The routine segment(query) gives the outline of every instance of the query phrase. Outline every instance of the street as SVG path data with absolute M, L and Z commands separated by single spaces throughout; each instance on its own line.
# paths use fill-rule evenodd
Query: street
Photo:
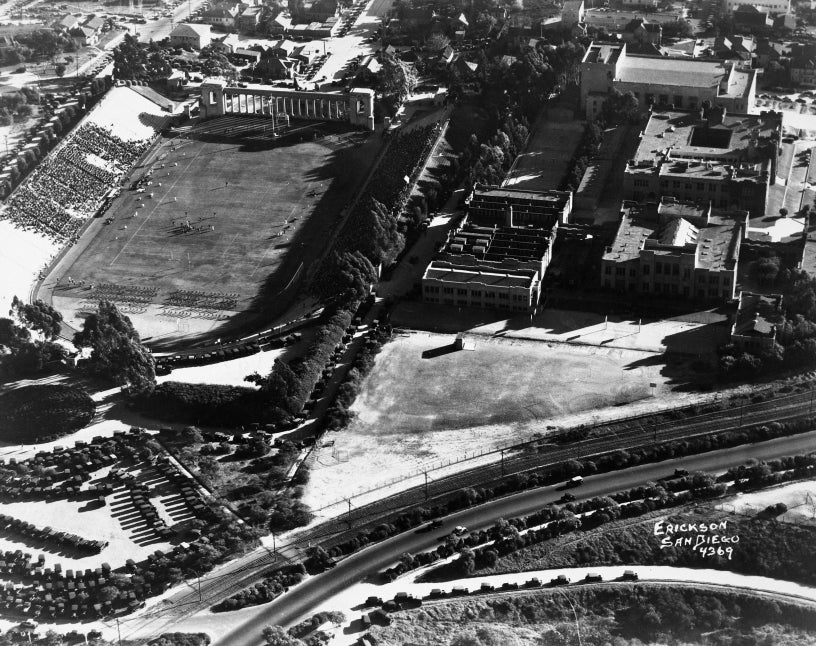
M 528 514 L 558 500 L 562 493 L 552 486 L 523 492 L 494 501 L 446 517 L 443 528 L 437 531 L 422 533 L 411 530 L 356 553 L 343 560 L 333 569 L 311 578 L 271 603 L 259 608 L 255 615 L 218 641 L 214 642 L 215 646 L 257 646 L 261 644 L 260 632 L 266 625 L 275 624 L 289 626 L 306 617 L 320 604 L 351 585 L 373 575 L 397 562 L 404 552 L 414 553 L 434 547 L 441 536 L 449 533 L 453 526 L 462 525 L 474 529 L 488 527 L 500 518 L 509 518 Z M 582 488 L 573 490 L 578 500 L 607 495 L 670 475 L 677 468 L 714 473 L 720 473 L 749 459 L 771 459 L 816 449 L 816 431 L 806 434 L 651 464 L 585 478 Z

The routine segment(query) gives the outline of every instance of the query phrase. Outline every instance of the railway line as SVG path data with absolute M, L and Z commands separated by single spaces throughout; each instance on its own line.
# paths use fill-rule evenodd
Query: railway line
M 631 419 L 632 426 L 624 430 L 617 430 L 604 437 L 604 427 L 595 428 L 597 436 L 562 447 L 547 444 L 545 440 L 509 448 L 492 463 L 471 468 L 452 475 L 428 481 L 427 486 L 414 487 L 389 497 L 358 508 L 351 507 L 348 514 L 330 519 L 301 532 L 278 551 L 260 548 L 227 564 L 201 581 L 200 585 L 176 594 L 155 610 L 133 620 L 140 624 L 140 634 L 145 628 L 145 623 L 170 624 L 209 607 L 262 579 L 269 569 L 288 560 L 300 559 L 308 547 L 316 544 L 329 548 L 357 535 L 364 529 L 375 526 L 388 517 L 414 507 L 434 504 L 434 500 L 464 488 L 489 485 L 509 475 L 518 474 L 568 460 L 584 458 L 619 449 L 625 450 L 667 441 L 690 438 L 776 422 L 807 418 L 814 412 L 813 392 L 807 391 L 681 419 L 650 423 L 644 418 Z

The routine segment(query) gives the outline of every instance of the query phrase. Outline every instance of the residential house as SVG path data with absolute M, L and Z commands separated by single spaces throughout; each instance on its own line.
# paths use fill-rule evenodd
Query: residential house
M 202 17 L 203 21 L 208 24 L 226 29 L 230 29 L 234 27 L 236 18 L 241 12 L 243 8 L 240 3 L 231 3 L 227 2 L 211 6 L 210 8 L 203 12 Z
M 731 332 L 731 341 L 736 347 L 752 352 L 759 352 L 772 350 L 775 344 L 778 329 L 784 325 L 785 319 L 782 309 L 782 296 L 777 294 L 765 295 L 742 291 L 739 297 L 739 304 Z
M 267 22 L 267 30 L 272 35 L 282 35 L 288 32 L 288 31 L 292 26 L 292 20 L 288 13 L 284 12 L 280 12 Z
M 739 28 L 751 29 L 754 28 L 772 28 L 774 23 L 769 11 L 765 10 L 753 5 L 745 4 L 741 4 L 733 13 L 734 24 Z
M 170 33 L 170 42 L 172 46 L 191 47 L 194 49 L 201 49 L 209 45 L 212 39 L 211 29 L 211 25 L 182 23 L 177 25 Z
M 235 24 L 238 30 L 242 32 L 251 33 L 256 32 L 260 24 L 264 11 L 264 7 L 256 6 L 245 8 L 245 10 L 235 19 Z

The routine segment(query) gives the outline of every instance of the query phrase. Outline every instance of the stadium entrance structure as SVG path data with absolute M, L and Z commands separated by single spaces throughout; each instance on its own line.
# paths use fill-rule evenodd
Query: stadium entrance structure
M 249 84 L 245 87 L 229 86 L 226 81 L 210 79 L 201 84 L 200 105 L 202 118 L 206 119 L 228 115 L 242 114 L 255 116 L 263 115 L 278 119 L 282 114 L 297 118 L 324 121 L 342 121 L 374 131 L 374 91 L 367 88 L 352 89 L 348 92 L 318 92 L 280 88 Z

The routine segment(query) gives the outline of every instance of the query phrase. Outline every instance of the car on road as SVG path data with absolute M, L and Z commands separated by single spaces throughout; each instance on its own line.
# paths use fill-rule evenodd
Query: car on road
M 466 527 L 462 526 L 456 526 L 450 535 L 455 536 L 460 536 L 464 535 L 468 533 L 468 529 Z
M 583 477 L 579 476 L 575 476 L 569 480 L 564 484 L 564 488 L 574 488 L 583 485 L 584 481 Z
M 603 581 L 603 577 L 599 574 L 595 573 L 589 573 L 585 576 L 584 581 L 588 583 L 601 582 Z
M 556 586 L 568 585 L 570 582 L 570 578 L 563 574 L 562 574 L 550 580 L 551 585 Z
M 639 578 L 637 573 L 631 570 L 626 570 L 621 577 L 623 581 L 637 581 Z
M 574 495 L 570 493 L 564 493 L 558 501 L 558 503 L 564 504 L 567 503 L 575 501 L 576 499 L 575 495 Z

